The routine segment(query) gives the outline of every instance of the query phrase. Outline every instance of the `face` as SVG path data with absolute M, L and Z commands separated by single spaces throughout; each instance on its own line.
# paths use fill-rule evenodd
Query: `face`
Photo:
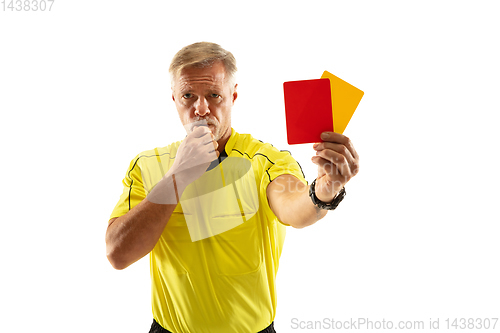
M 211 131 L 215 138 L 219 143 L 219 149 L 224 147 L 231 134 L 231 109 L 237 97 L 236 86 L 231 87 L 227 79 L 226 71 L 222 62 L 215 62 L 212 67 L 202 68 L 185 68 L 174 81 L 173 92 L 172 97 L 175 103 L 181 121 L 185 126 L 197 121 L 206 120 Z

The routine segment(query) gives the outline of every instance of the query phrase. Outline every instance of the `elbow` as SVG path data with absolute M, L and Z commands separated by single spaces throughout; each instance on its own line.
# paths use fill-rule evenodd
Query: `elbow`
M 119 270 L 123 270 L 131 264 L 126 262 L 123 251 L 120 250 L 120 247 L 116 241 L 116 237 L 113 237 L 114 233 L 112 231 L 110 227 L 112 223 L 116 218 L 111 220 L 108 226 L 105 237 L 106 251 L 106 256 L 109 262 L 114 269 Z
M 314 224 L 325 217 L 327 215 L 328 211 L 326 210 L 316 209 L 316 214 L 314 215 L 302 216 L 304 217 L 295 220 L 291 226 L 297 229 L 302 229 L 306 227 L 310 226 Z
M 300 223 L 301 222 L 292 224 L 289 225 L 296 229 L 302 229 L 308 226 L 310 224 Z
M 280 222 L 281 223 L 286 226 L 290 226 L 294 228 L 295 229 L 301 229 L 309 225 L 304 221 L 300 219 L 288 219 L 288 220 L 281 221 L 283 220 L 279 220 Z
M 326 214 L 325 214 L 321 216 L 317 216 L 314 218 L 307 219 L 307 218 L 300 219 L 296 219 L 296 220 L 290 223 L 287 223 L 291 226 L 296 229 L 302 229 L 306 227 L 310 226 L 314 224 L 323 218 Z
M 118 270 L 122 270 L 129 266 L 131 264 L 130 263 L 126 261 L 123 254 L 116 245 L 112 245 L 114 244 L 106 238 L 106 256 L 109 262 L 114 269 Z
M 110 252 L 109 248 L 106 254 L 108 260 L 113 268 L 117 270 L 122 270 L 128 267 L 130 264 L 128 263 L 116 253 L 116 251 L 111 250 Z

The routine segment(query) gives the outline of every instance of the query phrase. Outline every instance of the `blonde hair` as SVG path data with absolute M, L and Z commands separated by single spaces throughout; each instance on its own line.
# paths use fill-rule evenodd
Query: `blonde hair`
M 174 86 L 174 82 L 184 68 L 194 67 L 197 68 L 202 68 L 211 67 L 215 62 L 220 61 L 222 62 L 225 68 L 227 79 L 232 88 L 235 83 L 235 74 L 237 70 L 236 61 L 231 52 L 227 51 L 217 44 L 208 42 L 199 42 L 186 46 L 176 53 L 171 62 L 169 69 L 172 87 Z

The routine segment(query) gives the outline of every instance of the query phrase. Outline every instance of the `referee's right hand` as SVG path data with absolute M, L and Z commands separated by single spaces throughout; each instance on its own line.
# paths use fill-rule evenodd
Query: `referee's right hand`
M 218 149 L 218 143 L 214 140 L 214 136 L 207 126 L 198 126 L 190 133 L 186 137 L 178 148 L 173 166 L 169 171 L 170 174 L 175 174 L 176 181 L 182 181 L 186 186 L 202 176 L 209 166 L 211 162 L 217 159 L 219 155 Z

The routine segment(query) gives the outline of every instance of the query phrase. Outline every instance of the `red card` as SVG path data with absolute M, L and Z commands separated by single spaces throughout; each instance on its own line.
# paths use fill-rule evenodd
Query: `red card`
M 288 144 L 313 143 L 322 141 L 320 137 L 321 133 L 325 131 L 333 132 L 333 119 L 331 95 L 330 79 L 315 79 L 313 80 L 308 80 L 284 82 L 284 90 L 287 136 Z

